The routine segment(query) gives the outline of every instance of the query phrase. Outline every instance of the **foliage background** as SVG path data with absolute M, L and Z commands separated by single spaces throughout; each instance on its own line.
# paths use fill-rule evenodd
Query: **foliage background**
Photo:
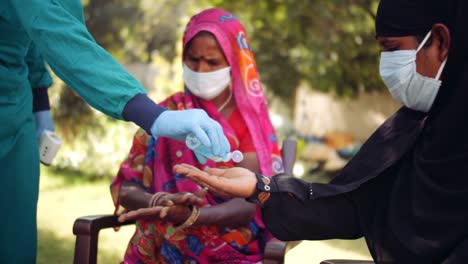
M 210 0 L 83 0 L 87 26 L 96 41 L 110 52 L 124 65 L 140 65 L 157 68 L 157 78 L 151 83 L 145 84 L 150 96 L 158 102 L 174 91 L 182 89 L 181 72 L 181 38 L 185 25 L 191 16 L 208 7 L 220 7 L 230 11 L 242 21 L 247 31 L 256 57 L 261 79 L 271 99 L 278 98 L 287 105 L 293 106 L 297 87 L 304 82 L 314 89 L 329 92 L 339 96 L 352 97 L 362 92 L 382 88 L 378 73 L 378 48 L 374 39 L 374 15 L 378 0 L 282 0 L 256 1 L 252 0 L 232 1 Z M 59 135 L 65 140 L 55 164 L 57 168 L 80 171 L 86 177 L 109 177 L 115 173 L 118 165 L 130 147 L 131 138 L 137 127 L 130 123 L 117 121 L 92 109 L 58 79 L 50 91 L 54 118 Z M 291 114 L 285 114 L 287 118 L 292 119 Z

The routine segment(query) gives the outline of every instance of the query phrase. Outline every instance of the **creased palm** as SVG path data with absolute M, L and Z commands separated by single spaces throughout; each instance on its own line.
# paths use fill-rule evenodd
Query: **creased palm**
M 209 191 L 221 196 L 234 197 L 243 197 L 245 198 L 250 196 L 254 193 L 257 180 L 254 173 L 246 168 L 236 167 L 228 169 L 223 169 L 207 168 L 204 172 L 195 167 L 187 164 L 179 164 L 174 167 L 176 173 L 183 174 L 202 186 L 209 188 Z

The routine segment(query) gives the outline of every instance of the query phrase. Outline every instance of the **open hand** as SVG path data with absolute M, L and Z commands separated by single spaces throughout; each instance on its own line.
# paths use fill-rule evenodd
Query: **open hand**
M 203 189 L 195 193 L 182 192 L 166 195 L 159 200 L 157 206 L 146 208 L 142 208 L 124 213 L 118 217 L 118 221 L 122 222 L 140 220 L 152 221 L 163 220 L 177 224 L 183 223 L 191 214 L 191 210 L 188 206 L 195 205 L 199 205 L 203 202 L 203 198 L 206 194 L 206 190 Z
M 210 191 L 220 196 L 235 197 L 243 197 L 245 198 L 251 196 L 255 191 L 257 180 L 255 174 L 251 171 L 245 168 L 237 167 L 226 169 L 207 168 L 204 172 L 191 165 L 185 164 L 179 164 L 174 167 L 175 173 L 183 174 L 197 183 L 204 187 L 208 187 Z
M 199 205 L 203 202 L 203 198 L 206 194 L 206 190 L 201 190 L 195 193 L 185 192 L 181 192 L 172 194 L 168 194 L 162 197 L 158 202 L 157 206 L 162 206 L 183 205 L 187 206 L 190 205 Z
M 156 206 L 154 207 L 146 208 L 142 208 L 135 210 L 130 211 L 122 214 L 118 217 L 118 221 L 121 222 L 131 221 L 140 220 L 138 219 L 152 221 L 160 220 L 166 217 L 169 209 L 171 207 L 161 206 Z
M 191 208 L 189 206 L 176 205 L 172 206 L 167 206 L 165 207 L 161 206 L 157 206 L 149 208 L 143 208 L 125 213 L 119 216 L 118 219 L 119 222 L 133 221 L 137 220 L 154 221 L 162 220 L 173 223 L 178 225 L 184 222 L 190 216 L 191 212 Z

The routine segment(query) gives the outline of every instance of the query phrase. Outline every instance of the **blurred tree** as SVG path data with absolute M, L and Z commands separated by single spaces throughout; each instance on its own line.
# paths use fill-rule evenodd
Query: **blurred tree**
M 210 6 L 225 8 L 236 15 L 244 24 L 251 39 L 251 44 L 256 56 L 262 80 L 268 88 L 268 95 L 272 92 L 287 101 L 293 102 L 296 89 L 302 80 L 308 82 L 312 88 L 347 96 L 353 95 L 360 91 L 370 91 L 382 87 L 378 72 L 378 47 L 374 39 L 374 15 L 378 0 L 270 0 L 266 1 L 246 0 L 232 1 L 210 0 L 83 0 L 86 22 L 88 29 L 100 45 L 110 52 L 122 63 L 150 63 L 158 59 L 158 65 L 169 68 L 168 75 L 172 76 L 174 72 L 175 58 L 180 59 L 180 42 L 185 24 L 192 15 L 201 10 Z M 112 144 L 102 141 L 100 145 L 88 143 L 101 141 L 115 126 L 120 128 L 116 133 L 127 139 L 121 129 L 128 124 L 114 124 L 111 118 L 98 114 L 93 110 L 69 89 L 52 89 L 53 113 L 61 136 L 70 141 L 68 145 L 77 153 L 67 156 L 68 163 L 63 161 L 64 166 L 89 170 L 91 166 L 84 161 L 103 159 L 96 149 L 101 149 Z M 109 168 L 113 167 L 117 159 L 106 157 L 110 162 Z M 174 80 L 169 80 L 167 86 L 174 86 Z M 170 64 L 160 63 L 162 58 Z M 157 90 L 166 89 L 160 85 Z M 114 150 L 105 153 L 118 153 Z M 83 160 L 77 159 L 80 154 Z
M 378 0 L 274 0 L 264 1 L 244 0 L 238 1 L 204 0 L 195 1 L 183 0 L 89 0 L 84 2 L 86 22 L 89 30 L 98 42 L 121 61 L 126 63 L 143 62 L 148 63 L 152 61 L 152 55 L 156 53 L 172 63 L 177 54 L 178 46 L 177 42 L 181 37 L 184 24 L 189 16 L 193 15 L 195 10 L 211 5 L 224 8 L 237 15 L 243 22 L 251 38 L 251 43 L 257 59 L 262 80 L 274 94 L 293 100 L 296 88 L 301 81 L 306 81 L 315 89 L 334 92 L 339 95 L 353 95 L 360 91 L 370 91 L 382 87 L 378 72 L 378 46 L 374 39 L 374 14 Z M 81 99 L 72 97 L 63 99 L 67 104 L 72 101 Z M 71 110 L 82 109 L 87 107 L 79 107 Z M 71 96 L 67 91 L 63 96 Z
M 157 1 L 149 0 L 89 0 L 89 2 L 85 7 L 86 22 L 88 29 L 95 38 L 97 42 L 120 59 L 126 62 L 151 62 L 151 55 L 155 50 L 170 62 L 176 57 L 175 44 L 180 37 L 181 18 L 186 17 L 188 12 L 198 1 L 195 2 L 187 0 L 161 0 Z
M 187 9 L 194 5 L 193 1 L 185 0 L 162 0 L 158 1 L 146 0 L 90 0 L 83 1 L 86 24 L 88 29 L 97 42 L 108 51 L 122 63 L 150 63 L 155 52 L 170 62 L 177 56 L 175 46 L 180 36 L 181 18 L 187 16 Z M 74 139 L 80 131 L 87 126 L 96 127 L 95 114 L 84 101 L 69 89 L 57 89 L 59 93 L 57 102 L 54 106 L 54 117 L 58 125 L 63 128 L 62 134 L 68 139 Z
M 177 55 L 176 43 L 180 37 L 183 23 L 190 11 L 199 1 L 181 0 L 84 0 L 83 4 L 86 23 L 88 29 L 97 42 L 123 64 L 151 63 L 154 57 L 163 58 L 171 63 Z M 120 122 L 116 123 L 113 119 L 95 111 L 63 83 L 57 82 L 54 88 L 50 90 L 54 118 L 59 135 L 66 141 L 59 154 L 56 166 L 63 168 L 85 171 L 94 175 L 110 175 L 115 172 L 115 167 L 123 158 L 135 128 L 132 124 Z
M 281 0 L 259 1 L 252 0 L 232 1 L 212 0 L 213 4 L 226 9 L 238 16 L 250 34 L 252 47 L 255 52 L 261 75 L 262 81 L 278 95 L 284 98 L 293 98 L 295 89 L 301 81 L 305 80 L 315 89 L 334 92 L 339 95 L 349 96 L 354 95 L 359 91 L 368 91 L 382 88 L 378 72 L 378 55 L 379 49 L 374 37 L 374 14 L 378 1 L 374 0 Z

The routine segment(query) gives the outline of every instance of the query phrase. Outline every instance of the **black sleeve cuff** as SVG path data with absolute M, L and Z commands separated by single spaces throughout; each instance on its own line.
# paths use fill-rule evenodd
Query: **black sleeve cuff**
M 124 119 L 133 122 L 145 130 L 149 134 L 151 135 L 151 127 L 156 119 L 166 108 L 162 107 L 154 102 L 145 94 L 138 94 L 128 101 L 128 102 L 124 108 L 122 115 Z
M 269 193 L 278 191 L 277 185 L 274 179 L 273 178 L 275 177 L 270 178 L 257 173 L 255 173 L 256 179 L 257 177 L 257 182 L 255 191 L 250 197 L 246 198 L 246 201 L 257 204 L 261 206 L 263 206 L 263 205 L 266 199 L 268 201 Z
M 48 94 L 48 89 L 46 88 L 34 88 L 36 89 L 32 89 L 33 95 L 33 112 L 36 112 L 50 110 L 50 106 Z
M 298 199 L 302 201 L 309 199 L 310 191 L 310 184 L 301 180 L 297 179 L 286 174 L 279 174 L 270 178 L 259 174 L 255 174 L 257 178 L 256 190 L 253 195 L 245 199 L 249 202 L 260 204 L 262 205 L 261 198 L 261 193 L 288 193 L 292 195 Z
M 263 175 L 256 173 L 257 181 L 256 188 L 261 191 L 264 192 L 277 192 L 278 190 L 276 182 L 273 178 L 267 177 Z

